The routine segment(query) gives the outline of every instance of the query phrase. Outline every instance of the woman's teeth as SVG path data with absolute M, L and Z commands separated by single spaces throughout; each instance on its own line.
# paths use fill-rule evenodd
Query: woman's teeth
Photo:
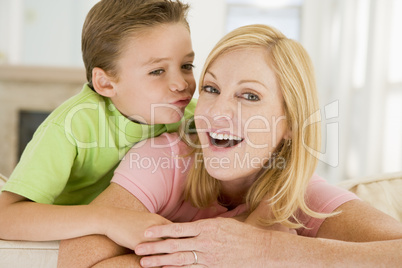
M 243 141 L 243 139 L 239 137 L 229 134 L 217 133 L 213 132 L 209 132 L 209 135 L 211 139 L 212 144 L 219 147 L 231 147 L 236 145 Z
M 233 135 L 227 134 L 217 133 L 211 132 L 209 134 L 213 139 L 224 140 L 235 140 L 240 141 L 243 139 L 241 138 Z

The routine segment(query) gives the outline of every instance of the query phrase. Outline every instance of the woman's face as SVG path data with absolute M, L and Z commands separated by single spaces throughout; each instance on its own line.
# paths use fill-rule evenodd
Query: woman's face
M 203 82 L 195 114 L 195 120 L 199 137 L 203 151 L 205 165 L 209 174 L 220 181 L 234 183 L 241 185 L 249 185 L 255 180 L 258 173 L 267 162 L 273 152 L 282 139 L 290 138 L 290 134 L 287 128 L 283 106 L 283 98 L 274 73 L 270 66 L 270 59 L 267 49 L 262 48 L 244 48 L 225 53 L 217 58 L 207 69 Z

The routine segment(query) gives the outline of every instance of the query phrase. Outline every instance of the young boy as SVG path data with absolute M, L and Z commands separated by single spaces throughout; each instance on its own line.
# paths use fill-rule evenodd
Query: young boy
M 194 57 L 186 15 L 188 6 L 178 1 L 166 0 L 102 0 L 95 5 L 88 14 L 82 31 L 82 50 L 88 82 L 80 93 L 68 100 L 54 111 L 37 130 L 32 140 L 28 145 L 19 163 L 3 188 L 0 197 L 0 238 L 10 240 L 32 240 L 39 241 L 63 239 L 91 234 L 106 234 L 112 237 L 114 232 L 124 232 L 115 226 L 130 212 L 114 210 L 109 213 L 85 206 L 109 185 L 114 170 L 127 151 L 138 141 L 167 132 L 177 131 L 182 117 L 186 119 L 192 116 L 195 104 L 191 99 L 195 89 L 195 82 L 192 70 Z M 81 205 L 79 206 L 55 206 L 57 205 Z

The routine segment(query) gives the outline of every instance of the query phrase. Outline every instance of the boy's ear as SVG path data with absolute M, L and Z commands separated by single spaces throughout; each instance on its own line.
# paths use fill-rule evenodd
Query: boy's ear
M 97 93 L 105 97 L 112 97 L 116 94 L 114 88 L 113 84 L 112 79 L 104 70 L 98 67 L 94 67 L 92 71 L 92 83 L 94 88 Z

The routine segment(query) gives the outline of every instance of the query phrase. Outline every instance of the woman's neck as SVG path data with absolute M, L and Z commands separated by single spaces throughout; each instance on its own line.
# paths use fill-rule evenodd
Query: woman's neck
M 218 203 L 229 210 L 231 210 L 244 203 L 244 196 L 242 196 L 230 197 L 221 195 L 221 196 L 218 197 Z
M 245 196 L 250 186 L 243 183 L 241 184 L 230 184 L 222 183 L 222 186 L 220 194 L 218 198 L 218 203 L 230 210 L 235 208 L 239 205 L 244 203 L 245 201 Z
M 244 178 L 239 178 L 235 180 L 229 181 L 221 181 L 221 190 L 218 198 L 218 202 L 223 206 L 230 210 L 236 207 L 241 204 L 245 203 L 245 197 L 248 191 L 252 185 L 258 177 L 260 173 L 251 175 Z

